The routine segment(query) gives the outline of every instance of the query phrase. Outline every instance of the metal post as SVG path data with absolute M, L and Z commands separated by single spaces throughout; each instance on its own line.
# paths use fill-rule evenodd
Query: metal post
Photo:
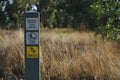
M 39 43 L 40 39 L 39 38 L 40 32 L 39 27 L 40 29 L 40 16 L 39 12 L 35 11 L 28 11 L 26 12 L 25 13 L 25 19 L 24 17 L 25 24 L 24 24 L 25 26 L 24 35 L 25 51 L 25 80 L 40 80 L 40 60 L 39 51 L 40 41 Z

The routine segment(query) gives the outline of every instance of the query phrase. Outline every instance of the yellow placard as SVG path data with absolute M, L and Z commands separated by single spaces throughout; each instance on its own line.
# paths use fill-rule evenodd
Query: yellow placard
M 39 51 L 38 46 L 27 46 L 26 50 L 27 56 L 26 54 L 27 58 L 38 58 L 39 54 Z

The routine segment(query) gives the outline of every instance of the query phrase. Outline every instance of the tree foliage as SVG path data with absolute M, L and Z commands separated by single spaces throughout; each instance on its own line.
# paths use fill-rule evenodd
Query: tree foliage
M 97 33 L 103 34 L 101 35 L 104 37 L 108 37 L 106 38 L 112 39 L 114 40 L 119 38 L 120 32 L 120 1 L 118 0 L 98 0 L 98 1 L 94 3 L 91 7 L 93 8 L 94 12 L 96 12 L 95 14 L 96 18 L 97 30 L 96 28 Z
M 83 25 L 81 25 L 81 23 L 88 26 L 85 26 L 90 29 L 91 29 L 93 28 L 89 26 L 91 26 L 89 22 L 89 18 L 90 20 L 93 16 L 93 14 L 91 10 L 91 7 L 90 6 L 97 0 L 74 0 L 76 1 L 70 0 L 64 0 L 64 7 L 63 8 L 69 16 L 72 16 L 72 21 L 71 22 L 73 27 L 80 28 L 78 27 L 83 27 Z

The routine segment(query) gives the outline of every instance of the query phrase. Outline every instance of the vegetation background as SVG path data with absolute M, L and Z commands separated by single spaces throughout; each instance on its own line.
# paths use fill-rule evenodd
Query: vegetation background
M 0 27 L 3 28 L 14 29 L 20 27 L 20 26 L 23 27 L 23 21 L 24 12 L 30 10 L 36 10 L 40 12 L 41 20 L 41 27 L 54 28 L 72 28 L 77 30 L 81 30 L 81 28 L 84 28 L 89 29 L 96 32 L 97 33 L 102 34 L 103 37 L 107 37 L 107 38 L 119 41 L 120 27 L 120 1 L 118 0 L 74 0 L 76 1 L 70 0 L 0 0 L 0 21 L 1 25 Z M 7 25 L 6 27 L 2 25 Z
M 40 60 L 41 66 L 41 79 L 44 80 L 120 80 L 120 43 L 120 0 L 0 0 L 0 56 L 0 80 L 4 77 L 9 73 L 19 79 L 24 79 L 24 44 L 23 40 L 24 36 L 23 34 L 24 22 L 24 12 L 31 10 L 36 10 L 40 12 L 40 16 L 41 18 L 40 22 L 41 32 L 40 40 L 41 44 L 40 52 L 41 62 Z

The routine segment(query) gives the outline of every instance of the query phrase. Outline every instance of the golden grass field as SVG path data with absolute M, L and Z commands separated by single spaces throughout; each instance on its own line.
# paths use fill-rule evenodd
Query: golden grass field
M 40 60 L 41 80 L 120 80 L 120 45 L 117 43 L 111 41 L 103 40 L 100 36 L 95 36 L 93 32 L 83 31 L 79 32 L 71 30 L 65 30 L 67 29 L 62 30 L 56 29 L 54 30 L 41 30 L 40 35 Z M 16 31 L 12 31 L 0 30 L 0 66 L 1 72 L 3 71 L 4 73 L 9 72 L 13 73 L 13 74 L 19 78 L 19 79 L 24 77 L 24 34 L 22 29 L 20 29 Z

